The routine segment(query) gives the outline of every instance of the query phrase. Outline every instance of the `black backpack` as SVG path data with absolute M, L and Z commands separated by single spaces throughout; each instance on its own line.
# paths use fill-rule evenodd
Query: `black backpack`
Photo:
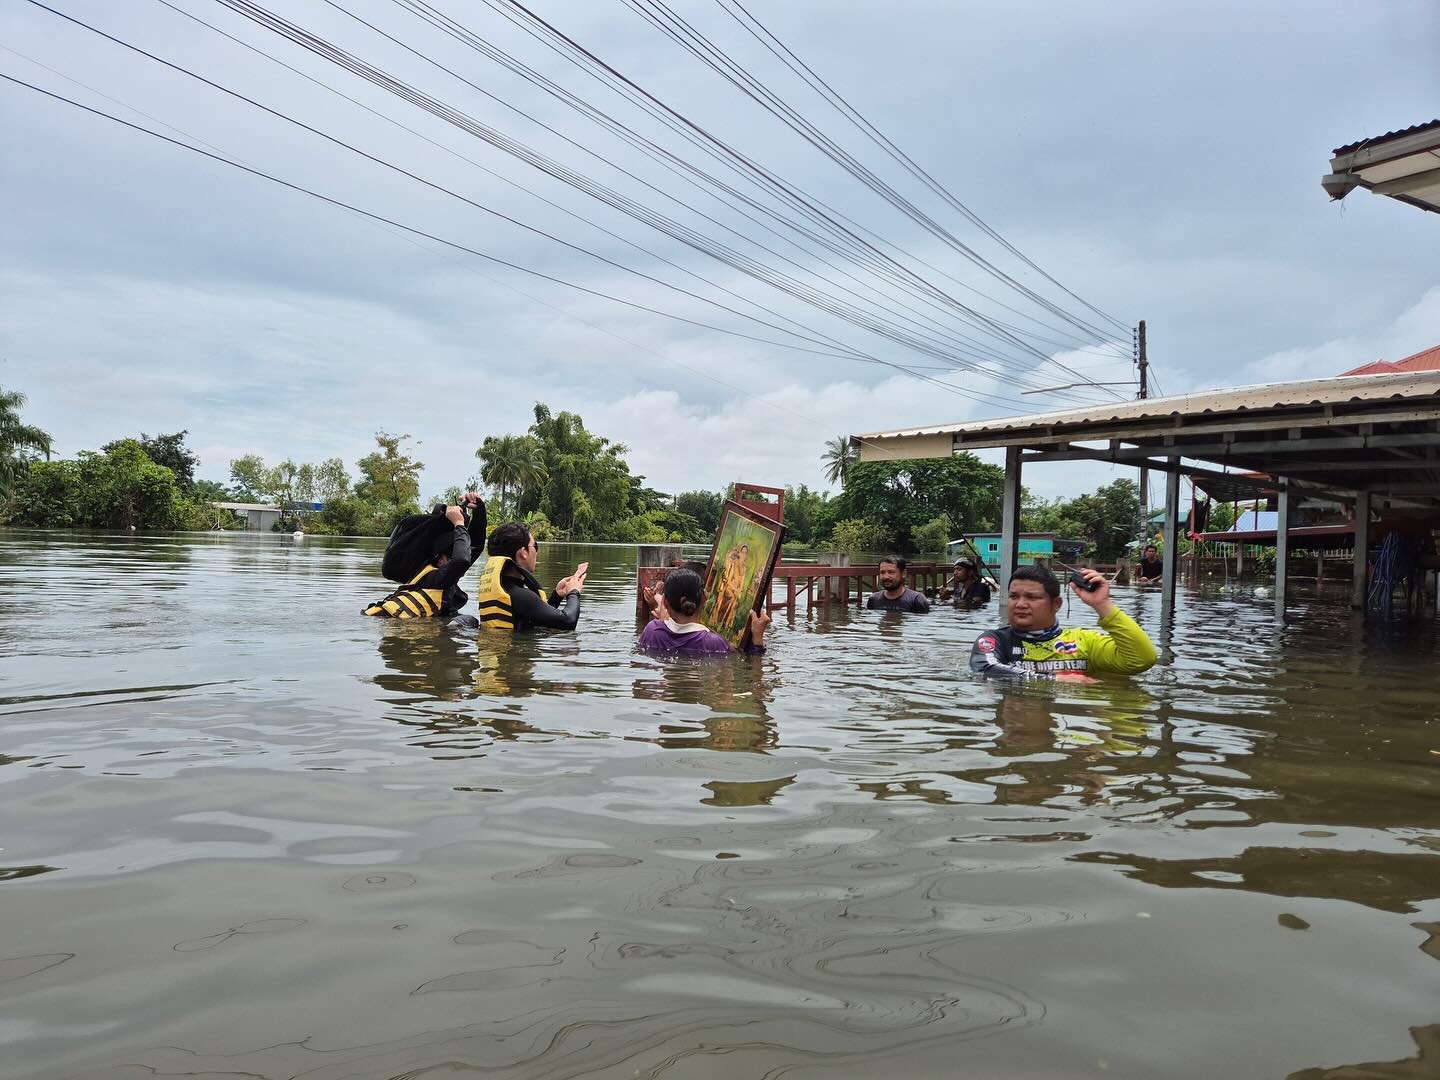
M 401 519 L 392 530 L 382 561 L 382 575 L 392 582 L 406 584 L 435 557 L 438 541 L 454 528 L 446 517 L 446 506 L 437 503 L 429 513 L 409 515 Z

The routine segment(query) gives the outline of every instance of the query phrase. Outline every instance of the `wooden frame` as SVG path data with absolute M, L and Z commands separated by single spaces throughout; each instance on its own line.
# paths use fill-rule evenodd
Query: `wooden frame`
M 784 525 L 735 501 L 726 501 L 705 577 L 706 600 L 700 621 L 739 650 L 747 639 L 749 612 L 760 610 L 769 596 L 771 578 L 779 558 L 785 533 Z

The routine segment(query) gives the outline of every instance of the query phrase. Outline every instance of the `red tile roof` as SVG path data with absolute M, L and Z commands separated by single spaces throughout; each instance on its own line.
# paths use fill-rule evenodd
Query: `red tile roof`
M 1341 376 L 1355 376 L 1377 374 L 1390 374 L 1425 371 L 1440 371 L 1440 346 L 1435 346 L 1398 361 L 1377 360 L 1341 373 Z

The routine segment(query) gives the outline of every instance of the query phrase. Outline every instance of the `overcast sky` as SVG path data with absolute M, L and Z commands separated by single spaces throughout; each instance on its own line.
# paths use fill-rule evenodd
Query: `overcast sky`
M 1362 191 L 1331 205 L 1319 187 L 1332 147 L 1440 116 L 1440 5 L 1431 0 L 1206 4 L 808 0 L 745 5 L 783 43 L 954 196 L 1069 291 L 1047 281 L 918 182 L 760 46 L 717 0 L 671 0 L 670 6 L 757 80 L 989 264 L 1063 312 L 1046 310 L 893 207 L 618 0 L 532 0 L 528 7 L 664 104 L 800 191 L 932 288 L 1016 329 L 1019 345 L 962 321 L 954 305 L 883 283 L 853 255 L 820 252 L 793 230 L 802 219 L 502 16 L 508 2 L 433 1 L 467 30 L 673 154 L 671 170 L 394 0 L 268 0 L 271 9 L 364 62 L 576 174 L 817 290 L 828 312 L 710 258 L 209 0 L 48 0 L 51 6 L 431 182 L 429 187 L 21 0 L 0 0 L 0 71 L 443 239 L 560 280 L 552 282 L 345 211 L 16 86 L 0 82 L 0 385 L 29 395 L 25 419 L 52 432 L 64 456 L 127 435 L 188 429 L 205 477 L 227 480 L 230 457 L 356 460 L 380 427 L 417 437 L 427 496 L 473 473 L 484 436 L 525 430 L 535 401 L 580 412 L 590 429 L 630 445 L 632 467 L 661 490 L 716 489 L 731 480 L 820 485 L 822 444 L 834 435 L 1062 407 L 1067 399 L 1021 389 L 1132 378 L 1127 328 L 1144 317 L 1159 388 L 1167 392 L 1316 375 L 1440 344 L 1440 218 Z M 945 359 L 897 343 L 833 314 L 836 300 L 912 333 L 947 334 Z M 1133 473 L 1093 465 L 1030 470 L 1028 486 L 1051 496 Z M 688 179 L 695 165 L 754 200 L 748 207 Z

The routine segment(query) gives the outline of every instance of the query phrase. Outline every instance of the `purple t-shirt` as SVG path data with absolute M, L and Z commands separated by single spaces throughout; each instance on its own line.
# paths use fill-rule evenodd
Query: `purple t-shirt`
M 698 623 L 678 624 L 669 619 L 651 619 L 643 629 L 636 646 L 643 651 L 662 653 L 681 653 L 689 655 L 726 655 L 735 651 L 723 637 Z M 746 650 L 752 652 L 763 652 L 762 646 Z

